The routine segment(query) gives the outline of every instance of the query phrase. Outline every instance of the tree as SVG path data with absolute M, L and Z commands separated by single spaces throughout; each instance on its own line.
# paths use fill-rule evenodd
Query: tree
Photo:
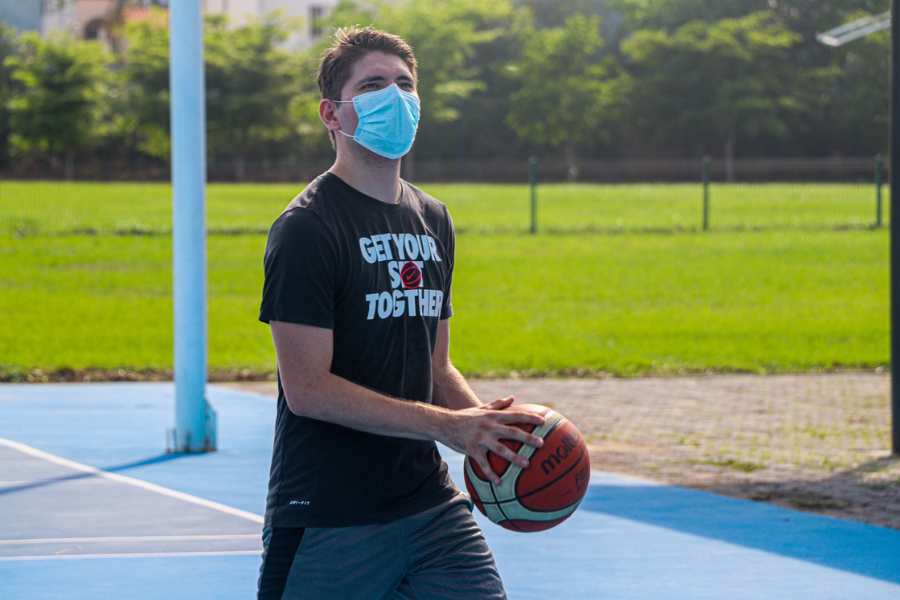
M 317 82 L 317 71 L 320 55 L 325 45 L 331 41 L 324 36 L 313 46 L 297 55 L 294 61 L 294 72 L 298 74 L 295 90 L 290 102 L 289 117 L 292 124 L 292 154 L 313 158 L 328 157 L 333 151 L 330 142 L 319 116 L 320 93 Z
M 37 33 L 21 34 L 21 53 L 5 60 L 17 92 L 7 103 L 10 114 L 11 135 L 10 140 L 15 156 L 34 159 L 47 158 L 56 166 L 64 161 L 66 177 L 70 179 L 74 177 L 74 160 L 77 153 L 88 149 L 104 136 L 106 129 L 102 116 L 109 78 L 106 66 L 111 58 L 106 50 L 96 42 L 75 41 L 65 35 L 53 35 L 43 40 Z
M 169 64 L 169 36 L 164 13 L 160 13 L 160 18 L 131 23 L 126 26 L 124 35 L 125 49 L 122 55 L 120 69 L 123 89 L 119 113 L 122 117 L 121 131 L 129 141 L 130 145 L 146 155 L 165 161 L 169 159 L 170 147 Z
M 279 45 L 287 37 L 285 25 L 274 15 L 264 20 L 251 22 L 239 27 L 230 27 L 223 17 L 207 17 L 205 25 L 205 76 L 207 133 L 210 157 L 233 160 L 235 179 L 245 180 L 247 158 L 265 156 L 295 133 L 291 110 L 298 91 L 297 58 Z M 165 19 L 150 19 L 126 25 L 127 46 L 123 57 L 122 72 L 125 83 L 123 110 L 128 116 L 125 128 L 141 153 L 163 160 L 168 158 L 170 149 L 169 62 L 169 37 Z
M 624 14 L 629 28 L 633 31 L 645 29 L 656 29 L 670 32 L 690 22 L 699 21 L 710 23 L 729 18 L 739 18 L 754 12 L 770 9 L 770 0 L 730 0 L 726 2 L 719 0 L 608 0 L 610 5 Z
M 4 167 L 8 161 L 9 156 L 8 142 L 10 134 L 10 120 L 8 104 L 12 97 L 13 85 L 11 74 L 11 67 L 6 61 L 18 53 L 18 43 L 15 32 L 10 26 L 0 22 L 0 167 Z
M 778 18 L 804 38 L 802 44 L 791 52 L 791 61 L 798 73 L 795 80 L 796 98 L 804 110 L 791 118 L 790 126 L 796 153 L 803 155 L 862 155 L 888 151 L 890 46 L 890 34 L 887 30 L 836 49 L 819 43 L 815 39 L 817 33 L 830 29 L 842 23 L 887 10 L 890 6 L 888 0 L 778 0 L 772 8 Z
M 470 77 L 481 84 L 467 96 L 457 99 L 454 105 L 460 117 L 452 121 L 432 122 L 422 132 L 419 146 L 423 153 L 433 158 L 453 158 L 464 157 L 470 160 L 500 156 L 506 159 L 526 157 L 529 150 L 527 142 L 521 140 L 506 119 L 510 109 L 510 99 L 519 86 L 507 73 L 508 66 L 521 57 L 522 48 L 533 28 L 533 14 L 526 8 L 516 8 L 512 12 L 484 25 L 476 26 L 478 30 L 497 29 L 498 35 L 492 39 L 479 44 L 476 53 L 467 61 L 472 70 Z
M 246 159 L 250 156 L 265 156 L 267 148 L 290 137 L 293 129 L 290 119 L 292 99 L 296 92 L 298 75 L 295 58 L 279 45 L 287 38 L 285 24 L 274 15 L 236 28 L 230 28 L 222 17 L 209 17 L 206 21 L 206 66 L 207 128 L 211 155 L 231 158 L 234 162 L 236 180 L 243 180 L 246 175 Z
M 729 178 L 733 177 L 732 166 L 737 144 L 740 139 L 764 136 L 780 140 L 788 137 L 786 114 L 798 108 L 790 81 L 796 76 L 787 53 L 799 37 L 774 20 L 770 12 L 762 11 L 738 18 L 730 18 L 710 23 L 691 21 L 670 33 L 663 30 L 640 30 L 622 44 L 628 62 L 631 94 L 627 102 L 633 119 L 644 119 L 640 138 L 669 148 L 688 145 L 695 151 L 709 151 L 691 142 L 715 139 L 724 149 Z
M 520 137 L 539 147 L 563 149 L 570 179 L 577 178 L 576 150 L 579 145 L 604 134 L 602 125 L 616 119 L 619 80 L 611 76 L 614 67 L 607 61 L 602 63 L 597 59 L 604 42 L 599 35 L 600 19 L 576 14 L 566 19 L 562 26 L 527 32 L 521 59 L 510 66 L 510 74 L 518 84 L 518 88 L 511 98 L 508 122 Z
M 883 31 L 834 50 L 833 66 L 822 70 L 829 76 L 821 78 L 819 87 L 810 85 L 807 89 L 816 94 L 808 93 L 803 97 L 809 100 L 810 113 L 818 117 L 809 121 L 816 127 L 811 133 L 824 138 L 818 147 L 826 149 L 832 153 L 848 154 L 852 156 L 889 152 L 890 96 L 890 31 Z

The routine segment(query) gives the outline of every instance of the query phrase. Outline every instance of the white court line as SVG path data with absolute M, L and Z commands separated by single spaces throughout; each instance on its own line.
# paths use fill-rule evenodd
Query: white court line
M 263 517 L 259 515 L 178 491 L 131 477 L 112 473 L 87 465 L 72 461 L 5 438 L 0 438 L 0 445 L 43 460 L 75 470 L 87 473 L 116 482 L 125 484 L 197 505 L 251 521 L 258 524 L 263 524 Z
M 36 555 L 13 556 L 7 557 L 0 557 L 0 562 L 24 561 L 37 560 L 64 560 L 87 559 L 128 558 L 149 558 L 172 557 L 201 556 L 261 556 L 260 551 L 200 551 L 196 552 L 170 552 L 102 554 Z
M 261 540 L 261 534 L 199 534 L 193 535 L 167 536 L 163 535 L 151 536 L 125 536 L 91 537 L 51 538 L 5 539 L 0 540 L 0 546 L 11 545 L 52 544 L 87 543 L 110 543 L 123 542 L 132 543 L 165 541 L 169 542 L 192 541 L 206 541 L 252 539 Z

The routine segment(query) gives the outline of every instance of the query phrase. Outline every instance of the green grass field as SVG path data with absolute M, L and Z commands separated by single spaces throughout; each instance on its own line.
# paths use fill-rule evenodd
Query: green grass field
M 771 372 L 886 365 L 888 361 L 888 232 L 864 228 L 875 218 L 872 186 L 798 185 L 714 186 L 712 232 L 698 232 L 701 193 L 698 185 L 545 185 L 539 191 L 542 234 L 532 236 L 522 233 L 528 226 L 527 186 L 425 185 L 421 186 L 449 205 L 458 229 L 452 345 L 453 361 L 467 374 L 607 372 L 622 375 L 655 374 L 702 370 Z M 82 184 L 0 182 L 0 379 L 17 380 L 38 369 L 51 374 L 62 369 L 167 370 L 172 364 L 171 203 L 168 186 L 155 184 Z M 208 198 L 209 360 L 212 373 L 274 371 L 274 353 L 267 326 L 256 320 L 262 280 L 262 257 L 267 227 L 299 187 L 286 185 L 211 185 Z
M 0 235 L 29 235 L 71 233 L 159 233 L 171 230 L 171 191 L 167 184 L 117 184 L 0 182 Z M 538 219 L 542 230 L 549 232 L 654 232 L 698 229 L 702 222 L 702 187 L 696 184 L 660 185 L 558 185 L 540 185 L 538 192 Z M 846 185 L 770 184 L 766 185 L 714 185 L 711 189 L 711 226 L 717 230 L 733 230 L 767 228 L 861 228 L 875 222 L 875 190 L 873 185 Z M 530 198 L 528 188 L 520 185 L 446 184 L 425 184 L 421 187 L 450 206 L 458 232 L 479 234 L 526 232 L 530 223 Z M 211 184 L 208 190 L 207 223 L 212 233 L 265 232 L 272 219 L 302 187 L 293 185 L 253 185 Z M 887 222 L 887 190 L 885 186 L 884 218 Z

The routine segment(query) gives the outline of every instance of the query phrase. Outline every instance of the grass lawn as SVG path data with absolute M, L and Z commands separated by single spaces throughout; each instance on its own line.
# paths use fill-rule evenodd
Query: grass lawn
M 146 183 L 123 184 L 44 182 L 0 182 L 0 235 L 67 233 L 150 233 L 171 231 L 171 192 L 168 184 Z M 605 231 L 694 230 L 702 224 L 702 186 L 695 184 L 659 185 L 547 185 L 538 187 L 538 218 L 540 229 L 551 232 Z M 711 224 L 713 229 L 865 227 L 875 221 L 875 189 L 873 185 L 851 185 L 768 184 L 762 185 L 714 185 L 711 189 Z M 527 232 L 530 222 L 530 195 L 526 185 L 422 184 L 423 189 L 449 205 L 458 231 L 464 233 Z M 265 232 L 274 217 L 303 186 L 286 184 L 272 185 L 211 184 L 208 189 L 207 226 L 214 232 Z M 884 218 L 887 223 L 888 191 L 884 187 Z
M 869 186 L 738 186 L 719 189 L 718 219 L 723 229 L 705 234 L 628 231 L 644 228 L 691 228 L 699 213 L 699 186 L 543 186 L 540 191 L 546 232 L 532 237 L 515 231 L 527 227 L 527 188 L 523 186 L 422 186 L 449 204 L 459 232 L 454 283 L 453 360 L 467 374 L 607 372 L 628 375 L 707 370 L 790 371 L 888 364 L 888 236 L 886 230 L 834 229 L 838 225 L 863 226 L 875 212 Z M 0 379 L 20 379 L 37 368 L 50 373 L 62 369 L 171 369 L 172 352 L 170 199 L 167 186 L 151 184 L 2 183 L 0 190 Z M 208 223 L 212 230 L 244 233 L 208 235 L 210 371 L 273 372 L 274 354 L 267 326 L 256 320 L 262 280 L 261 262 L 267 226 L 296 190 L 294 186 L 213 185 L 209 190 Z M 623 230 L 617 235 L 583 232 L 586 227 Z M 735 230 L 746 225 L 774 227 L 757 231 Z M 107 235 L 131 231 L 150 232 L 157 235 Z

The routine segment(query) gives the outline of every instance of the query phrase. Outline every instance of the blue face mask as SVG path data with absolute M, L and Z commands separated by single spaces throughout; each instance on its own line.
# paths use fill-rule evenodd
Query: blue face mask
M 353 139 L 359 144 L 377 154 L 390 159 L 397 159 L 408 153 L 413 144 L 420 116 L 420 105 L 417 95 L 401 90 L 395 83 L 379 90 L 361 94 L 348 101 L 332 100 L 337 103 L 352 102 L 358 117 L 358 124 L 352 136 L 339 129 L 338 132 Z

